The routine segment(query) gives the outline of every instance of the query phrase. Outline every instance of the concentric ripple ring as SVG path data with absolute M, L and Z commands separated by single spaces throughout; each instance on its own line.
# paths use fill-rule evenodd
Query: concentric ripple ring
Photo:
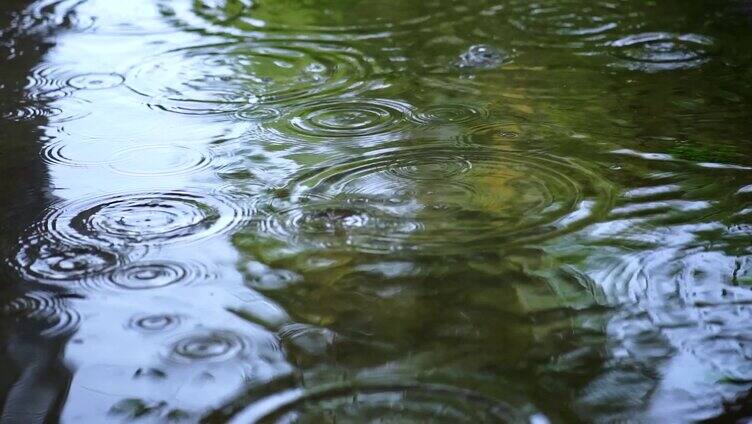
M 264 399 L 248 407 L 232 418 L 231 423 L 256 422 L 270 420 L 286 422 L 293 418 L 307 422 L 317 422 L 323 419 L 350 421 L 354 418 L 375 417 L 387 421 L 430 422 L 473 423 L 526 422 L 524 414 L 505 403 L 474 391 L 441 384 L 413 383 L 406 382 L 394 383 L 384 383 L 366 382 L 364 383 L 343 383 L 324 385 L 307 389 L 292 389 L 275 394 L 273 398 Z
M 268 199 L 266 209 L 262 204 L 256 227 L 261 234 L 284 240 L 296 246 L 337 247 L 372 252 L 380 252 L 406 249 L 430 253 L 473 250 L 545 239 L 571 230 L 601 215 L 611 208 L 613 191 L 610 184 L 596 174 L 572 162 L 538 152 L 507 151 L 489 148 L 451 148 L 435 146 L 429 147 L 377 151 L 360 159 L 329 163 L 297 176 L 288 188 L 289 197 Z
M 622 65 L 630 69 L 646 71 L 658 71 L 695 68 L 708 60 L 715 42 L 711 38 L 697 34 L 680 34 L 661 32 L 653 32 L 631 35 L 614 41 L 610 44 L 613 49 L 613 54 L 624 61 Z
M 43 221 L 46 230 L 57 238 L 75 245 L 83 240 L 108 246 L 126 246 L 192 242 L 201 239 L 218 235 L 229 231 L 242 223 L 250 213 L 239 199 L 231 198 L 219 192 L 204 194 L 186 191 L 170 191 L 166 192 L 146 192 L 124 193 L 80 200 L 61 205 L 52 210 Z
M 309 102 L 293 109 L 286 115 L 281 118 L 273 128 L 278 130 L 279 134 L 284 138 L 286 133 L 293 133 L 297 136 L 315 139 L 343 138 L 364 139 L 374 141 L 387 140 L 404 127 L 407 118 L 412 112 L 412 108 L 408 103 L 386 99 L 372 99 L 359 98 L 351 99 Z
M 174 112 L 206 114 L 238 112 L 263 100 L 265 106 L 338 93 L 354 93 L 365 84 L 372 67 L 371 60 L 353 48 L 333 43 L 320 43 L 300 41 L 279 42 L 266 40 L 243 43 L 226 43 L 171 50 L 155 56 L 132 67 L 126 75 L 127 85 L 134 91 L 149 98 L 150 105 Z
M 6 303 L 0 305 L 0 317 L 10 318 L 32 322 L 37 325 L 41 335 L 49 337 L 68 334 L 74 331 L 79 325 L 81 318 L 80 314 L 70 307 L 66 305 L 64 299 L 57 295 L 45 292 L 29 292 Z
M 245 353 L 253 347 L 250 342 L 243 337 L 233 332 L 225 330 L 218 330 L 214 331 L 200 331 L 196 333 L 182 337 L 173 343 L 168 354 L 168 358 L 175 362 L 188 364 L 198 362 L 219 362 L 226 361 Z

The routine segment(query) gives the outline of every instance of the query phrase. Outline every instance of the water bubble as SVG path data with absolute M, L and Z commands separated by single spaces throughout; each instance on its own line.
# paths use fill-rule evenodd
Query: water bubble
M 289 345 L 293 346 L 311 355 L 324 355 L 327 351 L 334 343 L 336 339 L 336 334 L 329 330 L 308 325 L 302 324 L 289 324 L 280 329 L 278 334 L 281 340 Z
M 259 290 L 274 290 L 284 288 L 293 283 L 300 281 L 301 277 L 293 272 L 282 269 L 275 269 L 267 266 L 259 262 L 253 261 L 248 261 L 245 266 L 246 272 L 246 276 L 245 281 L 247 285 Z
M 483 44 L 471 46 L 469 49 L 461 54 L 456 62 L 456 66 L 460 68 L 485 69 L 493 69 L 503 64 L 507 56 L 505 52 L 492 46 Z
M 613 54 L 623 60 L 619 65 L 635 70 L 639 70 L 648 72 L 694 68 L 700 66 L 708 60 L 714 43 L 711 38 L 696 34 L 680 34 L 661 32 L 654 32 L 631 35 L 614 41 L 610 45 L 613 49 Z

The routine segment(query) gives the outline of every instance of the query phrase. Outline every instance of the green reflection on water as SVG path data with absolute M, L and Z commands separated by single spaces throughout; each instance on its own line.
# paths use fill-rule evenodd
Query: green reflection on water
M 259 293 L 284 312 L 266 314 L 249 304 L 213 303 L 214 292 L 186 292 L 215 312 L 199 317 L 198 336 L 166 341 L 170 371 L 140 371 L 133 377 L 179 375 L 197 362 L 214 372 L 224 360 L 241 364 L 230 373 L 195 377 L 222 387 L 228 381 L 250 387 L 224 409 L 195 400 L 189 413 L 167 401 L 124 398 L 109 411 L 114 416 L 193 417 L 217 408 L 207 419 L 222 422 L 235 415 L 308 422 L 419 422 L 546 421 L 689 421 L 720 416 L 726 403 L 747 391 L 752 375 L 748 363 L 750 253 L 752 98 L 749 6 L 740 1 L 451 1 L 327 1 L 213 0 L 140 2 L 146 8 L 158 8 L 154 20 L 109 26 L 77 9 L 102 4 L 92 0 L 66 15 L 74 43 L 94 47 L 87 37 L 111 38 L 131 48 L 101 88 L 102 69 L 86 70 L 80 90 L 119 89 L 117 95 L 87 98 L 84 109 L 157 120 L 151 127 L 111 121 L 49 118 L 44 127 L 69 150 L 44 149 L 52 183 L 81 197 L 45 216 L 11 262 L 24 280 L 98 288 L 111 268 L 136 270 L 118 275 L 126 288 L 179 286 L 187 280 L 211 291 L 213 274 L 200 266 L 184 269 L 181 260 L 207 255 L 225 274 L 241 275 L 243 296 Z M 89 130 L 102 151 L 81 149 L 98 159 L 109 146 L 99 131 L 118 140 L 179 141 L 188 159 L 156 160 L 139 175 L 132 159 L 116 165 L 126 180 L 99 180 L 98 163 L 64 156 Z M 114 248 L 157 251 L 173 246 L 170 274 L 161 262 L 126 264 Z M 228 232 L 234 253 L 213 256 L 212 245 L 189 245 Z M 255 331 L 202 329 L 203 324 L 231 321 L 235 317 Z M 82 180 L 97 182 L 98 197 L 75 194 Z M 30 88 L 70 77 L 41 72 Z M 67 246 L 89 242 L 71 262 Z M 44 100 L 62 110 L 70 106 L 63 97 Z M 108 316 L 105 308 L 95 306 L 91 316 Z M 67 165 L 85 170 L 71 179 Z M 141 197 L 119 194 L 124 185 Z M 165 350 L 163 344 L 144 342 L 144 346 Z M 82 358 L 88 348 L 71 344 Z

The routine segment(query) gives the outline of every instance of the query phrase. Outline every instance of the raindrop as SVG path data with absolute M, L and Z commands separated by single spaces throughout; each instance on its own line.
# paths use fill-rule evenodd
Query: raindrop
M 493 69 L 503 64 L 506 60 L 507 54 L 501 50 L 489 45 L 480 44 L 471 46 L 469 49 L 461 54 L 456 62 L 456 66 L 460 68 L 485 69 Z

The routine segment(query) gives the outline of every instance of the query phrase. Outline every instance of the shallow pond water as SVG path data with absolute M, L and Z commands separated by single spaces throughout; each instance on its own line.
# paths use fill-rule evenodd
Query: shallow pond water
M 382 422 L 513 423 L 733 421 L 752 414 L 752 247 L 752 4 L 742 0 L 556 0 L 388 1 L 342 0 L 9 0 L 0 5 L 0 162 L 2 286 L 0 301 L 2 422 Z

